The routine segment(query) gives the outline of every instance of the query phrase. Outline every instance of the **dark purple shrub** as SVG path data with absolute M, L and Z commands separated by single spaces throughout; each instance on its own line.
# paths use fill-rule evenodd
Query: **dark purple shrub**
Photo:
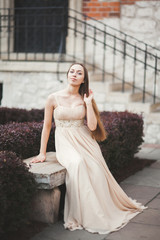
M 29 172 L 26 164 L 12 152 L 2 151 L 0 153 L 0 235 L 4 234 L 8 232 L 16 231 L 22 224 L 26 222 L 29 216 L 29 212 L 31 209 L 31 202 L 32 198 L 36 191 L 37 187 L 33 174 Z
M 38 110 L 40 109 L 35 109 L 29 110 L 14 108 L 1 107 L 0 110 L 0 124 L 4 124 L 14 122 L 33 122 L 33 121 L 37 122 L 41 122 L 43 120 L 44 116 L 44 109 Z
M 104 142 L 100 143 L 100 146 L 107 164 L 112 171 L 126 165 L 126 164 L 134 158 L 134 154 L 139 151 L 139 146 L 142 144 L 143 140 L 143 120 L 141 115 L 136 114 L 125 111 L 126 112 L 102 112 L 101 114 L 101 118 L 108 133 L 108 138 Z
M 15 152 L 17 155 L 23 159 L 37 155 L 39 153 L 41 136 L 42 129 L 43 123 L 31 122 L 29 123 L 13 123 L 2 125 L 0 125 L 0 150 L 3 150 Z M 47 151 L 55 151 L 54 134 L 54 124 L 52 124 L 52 127 L 49 140 L 48 142 Z
M 139 150 L 139 146 L 143 143 L 143 120 L 141 115 L 131 113 L 127 112 L 102 112 L 101 115 L 102 120 L 104 123 L 105 128 L 109 134 L 107 140 L 100 144 L 101 149 L 105 159 L 109 167 L 112 171 L 126 165 L 133 158 L 135 153 Z M 39 152 L 41 135 L 42 127 L 43 123 L 32 122 L 28 123 L 9 123 L 11 124 L 0 125 L 0 150 L 7 150 L 16 152 L 17 155 L 24 159 L 38 154 Z M 48 143 L 47 151 L 55 151 L 55 147 L 54 132 L 55 128 L 53 123 L 50 137 Z

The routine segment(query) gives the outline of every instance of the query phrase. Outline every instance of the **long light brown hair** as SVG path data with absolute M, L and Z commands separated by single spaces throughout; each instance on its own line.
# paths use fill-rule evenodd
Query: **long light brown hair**
M 107 133 L 100 118 L 100 114 L 99 113 L 98 108 L 94 99 L 92 99 L 92 103 L 93 107 L 97 120 L 97 125 L 96 130 L 92 131 L 91 130 L 92 136 L 92 137 L 96 139 L 98 141 L 104 141 L 106 139 Z M 84 83 L 81 84 L 79 89 L 79 93 L 84 99 L 84 94 L 86 93 L 87 98 L 89 95 L 89 81 L 88 72 L 86 68 L 83 64 L 79 63 L 73 63 L 70 67 L 67 73 L 67 77 L 68 76 L 69 71 L 72 66 L 75 65 L 79 65 L 83 67 L 84 71 Z

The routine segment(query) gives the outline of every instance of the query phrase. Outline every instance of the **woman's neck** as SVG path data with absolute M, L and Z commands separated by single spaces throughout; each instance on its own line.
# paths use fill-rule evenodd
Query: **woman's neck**
M 68 85 L 67 89 L 66 87 L 66 92 L 70 95 L 78 95 L 79 93 L 79 86 L 76 86 Z

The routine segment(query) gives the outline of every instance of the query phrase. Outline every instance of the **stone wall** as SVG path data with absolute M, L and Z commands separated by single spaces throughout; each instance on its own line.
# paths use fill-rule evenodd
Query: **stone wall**
M 0 81 L 4 82 L 3 83 L 3 91 L 2 106 L 30 109 L 35 108 L 41 109 L 44 108 L 46 100 L 49 94 L 50 94 L 63 88 L 64 87 L 64 83 L 60 83 L 57 79 L 57 75 L 55 73 L 33 72 L 8 72 L 4 73 L 1 73 Z
M 160 1 L 138 1 L 133 5 L 123 5 L 121 6 L 121 10 L 120 27 L 119 25 L 120 30 L 145 42 L 158 48 L 160 48 Z

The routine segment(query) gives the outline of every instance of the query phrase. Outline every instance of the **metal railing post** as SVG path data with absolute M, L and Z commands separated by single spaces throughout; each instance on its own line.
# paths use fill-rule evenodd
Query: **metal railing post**
M 95 61 L 96 47 L 96 26 L 94 26 L 94 30 L 93 43 L 93 63 L 92 61 L 93 68 L 93 72 L 95 72 Z
M 112 75 L 112 81 L 114 84 L 115 78 L 115 64 L 116 58 L 115 60 L 116 52 L 116 37 L 114 34 L 113 39 L 114 37 L 114 41 L 113 54 L 113 62 Z
M 133 72 L 133 79 L 132 92 L 133 94 L 135 91 L 135 85 L 136 71 L 136 60 L 137 48 L 135 44 L 134 49 L 134 59 Z
M 122 84 L 122 92 L 126 91 L 125 90 L 125 74 L 126 60 L 126 34 L 125 37 L 123 44 L 124 42 L 123 51 L 123 69 Z
M 104 83 L 105 79 L 105 59 L 106 51 L 105 53 L 106 49 L 106 25 L 104 29 L 104 34 L 103 47 L 103 68 L 102 72 L 103 70 L 102 80 Z
M 157 54 L 155 57 L 155 65 L 154 78 L 154 87 L 153 100 L 154 105 L 156 102 L 156 91 L 157 77 Z
M 8 42 L 7 46 L 7 50 L 8 60 L 10 59 L 10 33 L 11 29 L 10 24 L 10 14 L 11 10 L 12 9 L 8 8 L 8 17 L 9 15 L 8 20 L 8 41 L 6 42 Z
M 84 28 L 83 41 L 83 62 L 85 66 L 86 63 L 86 15 L 85 17 L 84 24 Z
M 142 100 L 144 104 L 145 102 L 145 98 L 146 90 L 145 92 L 146 86 L 146 77 L 147 63 L 147 44 L 145 44 L 145 50 L 144 54 L 145 52 L 144 57 L 144 71 L 143 86 L 143 97 Z

